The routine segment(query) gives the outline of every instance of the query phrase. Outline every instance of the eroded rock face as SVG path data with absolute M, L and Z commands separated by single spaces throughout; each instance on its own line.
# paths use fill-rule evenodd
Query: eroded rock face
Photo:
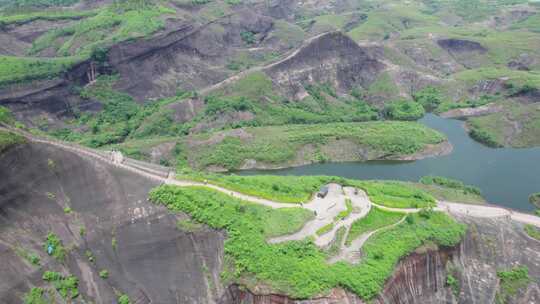
M 0 299 L 5 303 L 21 303 L 23 294 L 33 286 L 43 286 L 42 274 L 46 269 L 76 275 L 79 279 L 79 289 L 82 297 L 95 303 L 114 303 L 116 299 L 115 289 L 128 294 L 134 303 L 213 303 L 224 291 L 219 281 L 223 252 L 224 234 L 205 228 L 192 232 L 179 231 L 176 227 L 177 220 L 184 216 L 169 213 L 165 208 L 147 202 L 148 191 L 158 184 L 140 176 L 42 144 L 28 144 L 12 148 L 0 156 L 0 251 L 2 255 L 2 265 L 0 269 Z M 61 238 L 65 247 L 70 249 L 64 263 L 59 263 L 45 253 L 43 245 L 48 232 L 53 232 Z M 21 252 L 39 254 L 42 267 L 33 266 L 21 256 Z M 109 270 L 109 278 L 105 280 L 97 275 L 102 268 Z M 86 256 L 87 251 L 91 252 L 96 261 L 90 262 Z M 73 210 L 69 214 L 63 210 L 68 206 Z M 80 234 L 81 226 L 86 230 Z
M 265 69 L 266 73 L 271 77 L 275 85 L 291 97 L 297 96 L 304 89 L 304 85 L 327 83 L 333 85 L 338 91 L 347 92 L 356 86 L 366 87 L 373 82 L 385 67 L 383 63 L 369 56 L 365 49 L 361 47 L 350 38 L 340 32 L 332 32 L 313 38 L 310 42 L 288 58 Z
M 131 94 L 139 101 L 147 99 L 174 95 L 178 88 L 189 90 L 197 90 L 216 83 L 226 78 L 230 72 L 225 68 L 228 58 L 233 58 L 237 48 L 247 48 L 240 34 L 247 31 L 254 33 L 257 39 L 263 39 L 273 27 L 273 22 L 271 18 L 259 14 L 249 9 L 244 9 L 240 11 L 203 25 L 188 23 L 183 24 L 179 23 L 175 24 L 173 30 L 149 39 L 121 43 L 112 47 L 109 53 L 109 59 L 112 66 L 122 76 L 118 84 L 118 88 Z

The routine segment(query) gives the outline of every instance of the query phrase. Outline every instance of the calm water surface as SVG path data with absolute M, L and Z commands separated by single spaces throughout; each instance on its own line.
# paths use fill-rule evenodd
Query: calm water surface
M 540 192 L 540 148 L 519 149 L 509 148 L 494 149 L 486 147 L 474 141 L 466 134 L 461 121 L 441 118 L 432 114 L 427 114 L 420 122 L 447 135 L 454 148 L 453 152 L 449 155 L 412 162 L 382 161 L 314 164 L 300 167 L 278 170 L 251 170 L 238 173 L 244 175 L 263 174 L 286 175 L 330 175 L 361 179 L 390 179 L 414 181 L 418 181 L 420 177 L 427 175 L 445 176 L 461 180 L 466 183 L 477 186 L 481 189 L 484 196 L 491 203 L 522 210 L 529 211 L 535 209 L 528 201 L 528 195 L 535 192 Z

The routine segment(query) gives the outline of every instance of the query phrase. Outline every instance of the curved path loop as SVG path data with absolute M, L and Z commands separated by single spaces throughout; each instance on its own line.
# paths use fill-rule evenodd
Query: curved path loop
M 302 229 L 294 234 L 277 237 L 269 240 L 270 243 L 276 243 L 294 240 L 300 240 L 311 236 L 315 237 L 314 243 L 320 247 L 325 247 L 329 245 L 334 238 L 337 231 L 342 227 L 348 228 L 355 221 L 367 215 L 371 207 L 371 203 L 363 191 L 357 191 L 353 188 L 349 187 L 344 188 L 337 184 L 329 184 L 329 193 L 323 198 L 315 197 L 311 202 L 302 205 L 303 208 L 313 211 L 316 216 L 315 219 L 306 223 Z M 343 220 L 335 220 L 336 216 L 341 212 L 347 210 L 346 203 L 346 199 L 350 199 L 353 208 L 353 212 Z M 319 236 L 316 233 L 319 229 L 334 222 L 334 227 L 329 231 Z
M 321 247 L 327 247 L 334 238 L 339 228 L 344 227 L 348 230 L 353 222 L 367 215 L 372 205 L 384 210 L 406 213 L 412 213 L 420 211 L 420 209 L 402 209 L 385 207 L 371 202 L 365 192 L 351 187 L 342 187 L 336 184 L 330 184 L 328 193 L 325 198 L 316 198 L 300 207 L 313 211 L 316 216 L 314 220 L 308 222 L 301 230 L 293 234 L 270 239 L 269 242 L 276 243 L 291 240 L 299 240 L 309 236 L 314 236 L 316 244 Z M 207 187 L 246 201 L 274 208 L 289 208 L 298 206 L 273 201 L 244 194 L 215 185 L 195 181 L 177 180 L 174 173 L 167 168 L 157 166 L 153 164 L 127 159 L 119 151 L 100 151 L 73 144 L 47 138 L 42 138 L 25 131 L 0 124 L 0 130 L 16 133 L 31 141 L 50 145 L 73 152 L 81 156 L 89 157 L 162 183 L 184 187 L 191 186 Z M 501 207 L 465 204 L 445 201 L 439 201 L 435 210 L 446 212 L 453 215 L 467 216 L 485 218 L 495 218 L 506 217 L 515 221 L 540 227 L 540 217 L 507 209 Z M 359 237 L 348 247 L 344 246 L 346 233 L 342 241 L 340 253 L 330 261 L 344 260 L 357 261 L 360 249 L 370 236 L 379 231 L 393 227 L 390 225 L 367 233 Z M 337 214 L 346 209 L 345 199 L 350 199 L 354 210 L 348 217 L 342 220 L 334 220 Z M 332 230 L 320 236 L 316 236 L 316 230 L 334 221 L 334 226 Z M 405 217 L 395 225 L 403 221 Z

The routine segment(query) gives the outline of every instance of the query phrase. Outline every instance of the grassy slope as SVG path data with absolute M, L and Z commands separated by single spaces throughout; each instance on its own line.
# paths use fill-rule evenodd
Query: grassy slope
M 537 103 L 531 104 L 520 104 L 516 102 L 504 102 L 504 111 L 479 117 L 469 118 L 468 123 L 471 132 L 479 132 L 486 135 L 488 142 L 493 146 L 510 146 L 518 148 L 536 146 L 540 145 L 540 108 Z M 516 123 L 518 127 L 516 130 Z
M 50 21 L 70 19 L 74 20 L 92 16 L 97 13 L 94 11 L 87 11 L 65 10 L 44 10 L 40 11 L 34 11 L 26 13 L 18 13 L 6 15 L 0 15 L 0 27 L 12 24 L 16 24 L 30 22 L 38 20 L 46 20 Z
M 72 19 L 80 19 L 67 26 L 57 28 L 47 32 L 34 41 L 29 54 L 34 55 L 47 48 L 54 48 L 61 57 L 49 58 L 0 56 L 0 85 L 4 85 L 31 80 L 56 77 L 76 63 L 88 59 L 97 48 L 106 47 L 113 43 L 117 43 L 124 40 L 150 35 L 164 26 L 164 21 L 158 17 L 164 14 L 175 12 L 162 6 L 148 5 L 141 6 L 137 1 L 127 1 L 120 4 L 112 4 L 93 11 L 75 11 L 71 10 L 53 11 L 41 11 L 0 16 L 0 25 L 32 21 L 42 19 L 49 20 Z
M 53 78 L 65 71 L 81 59 L 75 57 L 53 58 L 38 58 L 24 57 L 0 56 L 0 85 L 5 85 L 25 81 L 48 78 Z
M 164 26 L 164 21 L 158 17 L 164 14 L 173 13 L 175 11 L 161 6 L 149 5 L 141 5 L 135 2 L 128 2 L 121 4 L 114 4 L 102 8 L 93 16 L 80 21 L 72 25 L 58 29 L 51 30 L 40 37 L 34 42 L 30 53 L 35 54 L 46 48 L 54 47 L 59 55 L 63 56 L 76 55 L 89 56 L 94 48 L 112 43 L 116 43 L 121 41 L 138 37 L 144 37 L 160 29 Z
M 295 298 L 305 298 L 327 292 L 334 287 L 343 286 L 365 299 L 371 299 L 379 293 L 385 281 L 392 273 L 398 260 L 428 241 L 444 246 L 451 246 L 459 242 L 466 228 L 442 213 L 431 213 L 425 218 L 414 214 L 415 220 L 412 224 L 403 224 L 382 234 L 376 234 L 364 246 L 365 257 L 360 264 L 354 266 L 343 262 L 330 265 L 326 263 L 326 254 L 320 250 L 311 241 L 289 242 L 281 244 L 267 244 L 264 237 L 268 232 L 265 223 L 265 218 L 251 211 L 251 205 L 220 193 L 198 188 L 180 188 L 168 186 L 161 186 L 150 193 L 151 200 L 167 205 L 171 210 L 186 212 L 196 220 L 218 229 L 226 229 L 229 237 L 225 244 L 225 254 L 231 262 L 231 269 L 223 274 L 224 279 L 245 282 L 261 282 L 269 285 L 277 292 L 287 294 Z M 268 210 L 267 212 L 283 212 L 279 210 Z
M 297 125 L 247 128 L 246 131 L 251 135 L 251 139 L 241 139 L 234 137 L 227 137 L 218 144 L 210 145 L 200 145 L 192 148 L 193 160 L 196 168 L 204 168 L 211 165 L 223 166 L 228 169 L 238 169 L 247 159 L 254 159 L 263 163 L 282 165 L 295 159 L 300 149 L 308 144 L 317 147 L 331 145 L 333 141 L 346 139 L 367 150 L 367 155 L 372 155 L 376 157 L 382 155 L 396 157 L 410 155 L 423 150 L 429 144 L 438 144 L 445 140 L 444 136 L 438 132 L 416 123 L 384 121 L 386 122 L 338 123 L 314 125 Z M 321 151 L 316 151 L 311 155 L 307 155 L 304 162 L 323 161 L 330 158 Z M 208 136 L 199 136 L 200 141 Z
M 367 232 L 376 230 L 383 227 L 391 225 L 396 223 L 403 218 L 404 214 L 403 213 L 391 212 L 380 209 L 376 207 L 373 207 L 366 216 L 356 221 L 351 225 L 346 241 L 347 246 L 351 244 L 351 242 L 363 234 Z

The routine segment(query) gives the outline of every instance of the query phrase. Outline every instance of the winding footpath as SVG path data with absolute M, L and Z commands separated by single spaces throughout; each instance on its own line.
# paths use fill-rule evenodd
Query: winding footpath
M 100 151 L 73 144 L 51 139 L 38 137 L 25 131 L 0 124 L 0 130 L 17 133 L 30 141 L 49 145 L 72 152 L 80 156 L 87 157 L 118 167 L 163 184 L 173 185 L 183 187 L 206 187 L 226 194 L 239 199 L 273 208 L 303 208 L 311 211 L 315 214 L 315 218 L 304 225 L 302 229 L 295 233 L 270 239 L 269 243 L 276 243 L 293 240 L 300 240 L 310 236 L 314 238 L 315 244 L 322 248 L 328 247 L 334 239 L 338 230 L 343 227 L 347 229 L 340 246 L 339 254 L 331 258 L 330 262 L 341 260 L 356 262 L 360 259 L 360 250 L 365 242 L 374 234 L 385 229 L 388 229 L 403 222 L 405 215 L 399 222 L 364 234 L 359 237 L 349 246 L 345 246 L 345 240 L 349 229 L 353 222 L 366 216 L 373 206 L 385 210 L 399 212 L 406 214 L 418 212 L 422 209 L 405 209 L 385 207 L 371 202 L 364 191 L 350 187 L 342 187 L 337 184 L 329 184 L 329 192 L 324 198 L 314 197 L 309 203 L 297 205 L 282 203 L 248 195 L 227 189 L 216 185 L 188 180 L 178 180 L 173 172 L 168 168 L 126 158 L 118 151 Z M 540 217 L 495 206 L 475 205 L 444 201 L 438 201 L 435 210 L 445 212 L 451 215 L 484 218 L 506 218 L 526 224 L 530 224 L 540 228 Z M 338 214 L 347 209 L 346 203 L 347 199 L 352 203 L 353 211 L 344 219 L 335 219 Z M 320 235 L 315 232 L 330 223 L 334 223 L 333 229 Z

